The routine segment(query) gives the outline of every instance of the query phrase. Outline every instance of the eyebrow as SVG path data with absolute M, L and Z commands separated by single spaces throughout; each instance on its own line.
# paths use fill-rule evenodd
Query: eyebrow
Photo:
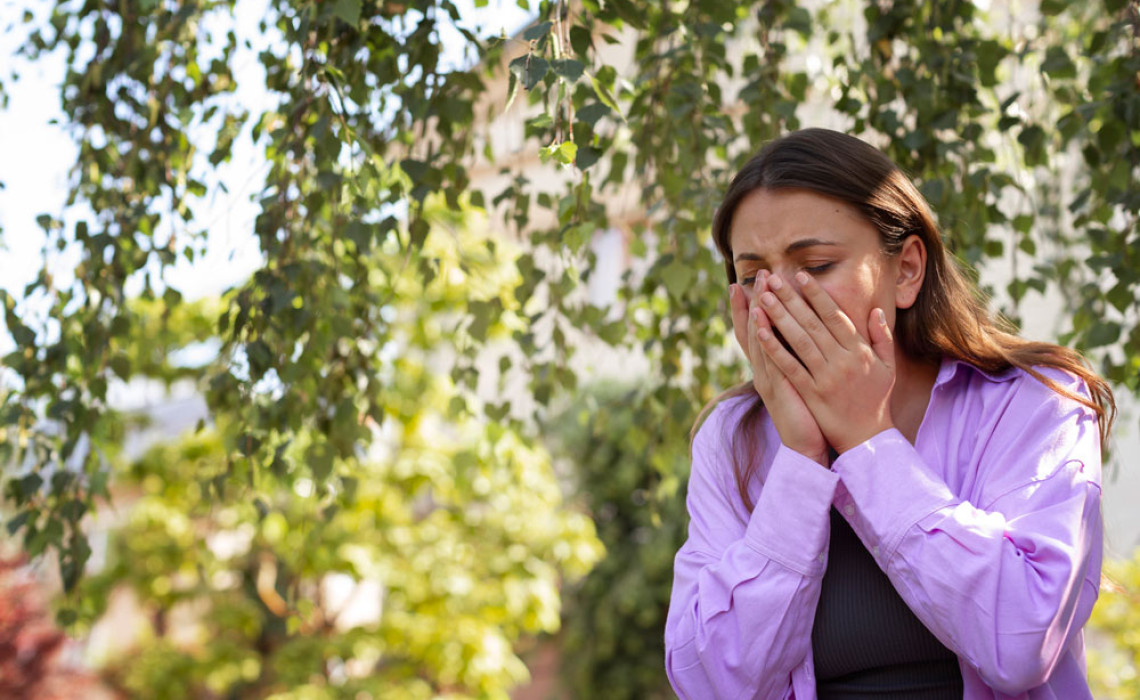
M 785 255 L 789 255 L 803 249 L 818 246 L 835 246 L 839 245 L 838 243 L 821 239 L 813 238 L 808 238 L 795 241 L 788 245 L 784 250 Z M 756 253 L 742 252 L 735 257 L 735 262 L 746 261 L 765 261 L 764 257 Z

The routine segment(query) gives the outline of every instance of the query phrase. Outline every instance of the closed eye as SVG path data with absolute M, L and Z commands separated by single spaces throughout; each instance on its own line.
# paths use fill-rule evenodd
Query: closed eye
M 835 261 L 831 261 L 803 267 L 803 270 L 813 275 L 821 274 L 827 271 L 835 265 Z M 738 279 L 738 283 L 746 287 L 752 286 L 755 282 L 757 275 L 754 274 L 750 276 Z

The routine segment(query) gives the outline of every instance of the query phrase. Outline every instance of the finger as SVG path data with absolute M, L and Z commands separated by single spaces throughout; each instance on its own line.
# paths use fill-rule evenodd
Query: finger
M 770 319 L 758 303 L 749 312 L 750 323 L 749 328 L 750 356 L 754 374 L 764 381 L 769 382 L 779 374 L 762 348 L 759 338 L 761 334 L 771 335 L 773 331 Z
M 868 323 L 869 340 L 876 355 L 882 362 L 893 370 L 895 360 L 893 342 L 893 336 L 887 324 L 885 314 L 881 308 L 872 309 Z
M 812 376 L 802 363 L 777 339 L 773 331 L 776 326 L 765 323 L 758 324 L 755 335 L 758 345 L 759 355 L 764 361 L 769 373 L 775 371 L 787 379 L 801 394 L 811 386 Z
M 756 305 L 758 296 L 767 288 L 768 279 L 768 275 L 767 271 L 761 270 L 756 276 L 753 285 L 750 287 L 748 299 L 750 307 Z
M 777 275 L 773 275 L 769 282 L 769 288 L 781 302 L 791 316 L 811 338 L 815 345 L 825 355 L 838 345 L 829 328 L 825 325 L 816 312 L 794 289 L 791 284 Z
M 742 286 L 734 283 L 730 285 L 729 289 L 731 318 L 735 337 L 746 357 L 750 357 L 748 333 L 749 324 L 748 319 L 748 308 L 749 304 L 746 292 Z
M 760 295 L 760 304 L 770 319 L 774 328 L 778 330 L 799 361 L 809 370 L 817 373 L 827 364 L 827 360 L 816 340 L 790 312 L 779 297 L 770 291 Z M 801 305 L 813 319 L 818 332 L 827 333 L 818 318 L 800 301 Z M 828 350 L 834 349 L 837 345 L 830 337 L 821 341 Z M 769 285 L 770 289 L 778 278 L 774 275 Z M 792 291 L 792 296 L 799 298 Z
M 858 332 L 851 320 L 818 282 L 810 275 L 802 271 L 796 274 L 796 280 L 804 296 L 816 315 L 827 329 L 830 336 L 840 345 L 849 350 L 854 349 L 860 339 Z

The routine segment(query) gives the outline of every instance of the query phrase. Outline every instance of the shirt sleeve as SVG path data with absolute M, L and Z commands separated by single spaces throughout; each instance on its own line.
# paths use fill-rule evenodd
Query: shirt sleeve
M 913 611 L 943 643 L 958 654 L 990 687 L 1008 695 L 1019 695 L 1046 682 L 1087 619 L 1097 596 L 1102 543 L 1099 433 L 1095 413 L 1080 404 L 1061 396 L 1027 376 L 989 426 L 969 437 L 971 461 L 964 469 L 977 482 L 971 489 L 973 501 L 959 497 L 898 431 L 887 431 L 838 457 L 832 468 L 842 478 L 836 500 L 842 512 Z
M 838 479 L 831 471 L 781 445 L 777 449 L 751 516 L 745 521 L 735 485 L 729 440 L 732 426 L 724 424 L 725 411 L 717 409 L 701 429 L 694 442 L 687 503 L 690 519 L 688 539 L 676 555 L 673 588 L 665 634 L 667 674 L 676 693 L 683 699 L 746 698 L 780 699 L 793 697 L 793 675 L 801 675 L 810 650 L 811 630 L 825 566 L 830 527 L 829 512 Z

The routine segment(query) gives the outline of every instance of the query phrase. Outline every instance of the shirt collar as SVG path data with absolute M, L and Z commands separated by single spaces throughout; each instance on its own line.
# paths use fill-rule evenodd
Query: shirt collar
M 979 374 L 992 381 L 999 382 L 1011 381 L 1017 374 L 1015 366 L 997 373 L 985 371 L 965 361 L 949 357 L 944 355 L 934 386 L 936 388 L 951 381 L 961 372 L 968 374 L 972 372 Z

